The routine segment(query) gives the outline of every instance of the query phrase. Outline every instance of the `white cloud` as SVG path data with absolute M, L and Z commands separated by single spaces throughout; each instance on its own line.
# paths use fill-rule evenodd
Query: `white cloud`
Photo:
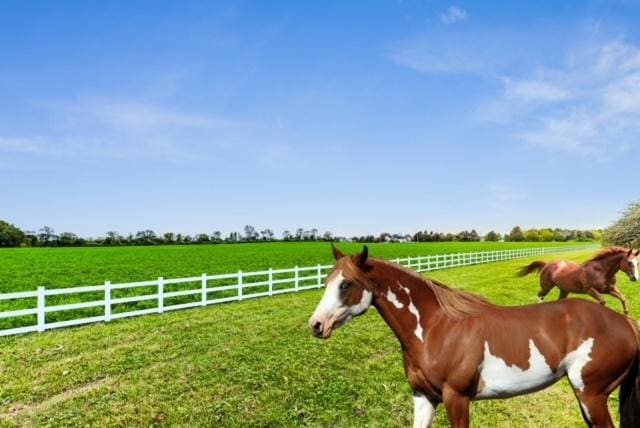
M 161 159 L 184 160 L 210 156 L 216 152 L 234 146 L 229 141 L 239 138 L 260 134 L 259 127 L 249 123 L 230 120 L 211 115 L 168 107 L 157 103 L 134 100 L 118 100 L 97 97 L 70 101 L 40 104 L 52 122 L 21 132 L 12 128 L 11 134 L 0 131 L 0 152 L 37 156 L 62 157 L 113 157 L 125 159 Z
M 471 38 L 464 34 L 444 34 L 434 33 L 419 37 L 411 38 L 397 43 L 389 49 L 387 55 L 388 59 L 400 66 L 423 73 L 455 73 L 486 74 L 490 73 L 494 67 L 493 61 L 499 60 L 499 55 L 493 55 L 489 53 L 491 49 L 487 46 L 486 39 L 481 38 Z
M 441 22 L 446 25 L 454 24 L 454 23 L 466 20 L 467 16 L 467 12 L 459 7 L 453 5 L 448 8 L 446 12 L 441 14 L 440 17 Z
M 523 101 L 528 103 L 543 102 L 554 102 L 566 100 L 571 97 L 571 93 L 568 89 L 557 86 L 551 83 L 539 80 L 528 80 L 512 81 L 506 78 L 505 85 L 506 97 Z
M 520 140 L 532 145 L 558 151 L 576 152 L 584 154 L 601 154 L 631 149 L 640 135 L 640 46 L 618 41 L 613 41 L 569 52 L 560 66 L 539 68 L 531 77 L 503 78 L 504 84 L 502 94 L 481 106 L 475 116 L 483 121 L 496 122 L 505 128 L 510 126 L 514 127 L 513 134 Z

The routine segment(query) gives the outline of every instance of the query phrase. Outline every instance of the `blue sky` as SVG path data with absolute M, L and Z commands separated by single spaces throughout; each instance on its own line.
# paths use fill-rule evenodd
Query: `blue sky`
M 0 217 L 31 231 L 47 224 L 59 232 L 72 231 L 85 236 L 99 236 L 110 230 L 126 233 L 148 228 L 186 233 L 240 231 L 245 224 L 281 231 L 301 227 L 347 235 L 429 229 L 452 231 L 468 228 L 506 232 L 516 223 L 526 227 L 604 227 L 630 202 L 637 199 L 640 123 L 640 7 L 637 2 L 450 2 L 405 0 L 353 2 L 0 2 Z

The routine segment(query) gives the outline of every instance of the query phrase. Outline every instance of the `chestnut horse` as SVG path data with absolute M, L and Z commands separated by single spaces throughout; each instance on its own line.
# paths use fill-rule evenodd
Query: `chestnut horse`
M 620 270 L 626 273 L 632 281 L 637 281 L 639 277 L 637 256 L 640 252 L 620 247 L 611 247 L 598 253 L 595 257 L 581 264 L 563 260 L 549 263 L 541 261 L 535 261 L 519 270 L 519 276 L 524 276 L 536 271 L 540 272 L 540 282 L 541 290 L 538 294 L 541 302 L 554 285 L 560 289 L 559 299 L 565 299 L 570 292 L 588 294 L 604 306 L 606 302 L 600 293 L 610 294 L 620 300 L 625 314 L 629 314 L 626 299 L 617 287 L 615 274 Z
M 504 398 L 540 390 L 567 376 L 578 400 L 583 418 L 588 426 L 612 427 L 613 423 L 607 407 L 608 396 L 621 384 L 620 407 L 622 428 L 640 427 L 640 390 L 638 328 L 633 321 L 602 306 L 585 300 L 568 299 L 547 303 L 515 307 L 497 306 L 478 296 L 452 289 L 434 280 L 428 280 L 409 270 L 389 262 L 369 258 L 366 245 L 361 253 L 351 257 L 345 256 L 334 247 L 335 266 L 327 278 L 325 292 L 309 322 L 313 336 L 328 339 L 333 331 L 354 317 L 363 314 L 371 305 L 375 307 L 401 343 L 407 379 L 413 390 L 414 412 L 414 427 L 431 427 L 437 405 L 443 403 L 453 427 L 468 427 L 470 400 Z

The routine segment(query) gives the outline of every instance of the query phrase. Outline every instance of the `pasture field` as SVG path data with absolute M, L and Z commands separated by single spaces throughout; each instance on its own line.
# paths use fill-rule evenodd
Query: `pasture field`
M 341 328 L 327 342 L 311 338 L 306 322 L 324 290 L 309 291 L 165 314 L 126 319 L 115 322 L 0 339 L 0 426 L 276 426 L 372 426 L 387 427 L 410 426 L 412 422 L 412 397 L 404 374 L 398 342 L 374 309 Z M 505 400 L 474 402 L 472 406 L 472 427 L 583 427 L 577 402 L 565 380 L 550 388 L 531 395 Z M 510 261 L 431 272 L 427 275 L 459 288 L 481 294 L 498 304 L 513 305 L 536 302 L 538 277 L 514 278 L 515 270 L 533 259 L 519 259 Z M 640 287 L 619 273 L 618 284 L 629 300 L 632 316 L 640 316 Z M 538 258 L 545 259 L 564 257 L 579 260 L 587 259 L 594 252 L 573 252 Z M 448 426 L 444 409 L 439 407 L 435 426 Z M 617 393 L 610 399 L 610 406 L 617 421 Z M 610 308 L 620 312 L 619 301 L 606 297 Z M 379 256 L 376 246 L 371 248 L 371 256 Z M 548 298 L 555 298 L 558 291 L 552 291 Z
M 305 266 L 331 263 L 331 252 L 328 242 L 291 242 L 285 243 L 230 244 L 212 245 L 80 248 L 54 248 L 12 249 L 0 251 L 0 292 L 31 291 L 43 284 L 49 289 L 103 284 L 106 279 L 113 283 L 154 280 L 161 276 L 165 278 L 193 277 L 205 273 L 209 274 L 258 271 L 270 268 L 292 268 L 296 265 Z M 471 243 L 450 242 L 444 243 L 374 244 L 370 248 L 382 257 L 386 258 L 499 249 L 520 248 L 535 244 L 497 243 Z M 46 318 L 48 323 L 100 316 L 104 313 L 100 306 L 47 313 Z M 104 297 L 102 292 L 93 292 L 47 297 L 47 306 L 74 304 L 100 300 Z M 134 289 L 115 290 L 111 298 L 134 298 L 156 294 L 157 286 L 148 286 Z M 36 324 L 36 315 L 26 315 L 19 317 L 0 319 L 0 329 L 23 327 Z M 134 302 L 118 304 L 112 308 L 113 313 L 152 309 L 156 304 L 155 300 L 143 300 Z M 35 308 L 37 303 L 35 298 L 0 301 L 0 310 L 17 310 Z M 199 280 L 192 282 L 168 285 L 165 292 L 179 292 L 200 287 Z M 201 299 L 199 295 L 171 297 L 165 304 L 189 304 Z M 208 299 L 225 298 L 237 294 L 232 290 L 209 293 Z M 348 251 L 358 251 L 363 244 L 344 244 L 340 246 Z M 230 284 L 228 280 L 209 281 L 209 287 L 218 287 Z M 277 274 L 274 279 L 289 279 L 292 274 Z M 266 287 L 250 289 L 254 292 L 266 292 Z M 268 279 L 265 275 L 253 280 L 258 281 Z
M 42 286 L 53 288 L 103 284 L 106 279 L 113 283 L 149 280 L 162 276 L 166 278 L 187 277 L 202 274 L 232 273 L 239 270 L 248 271 L 270 268 L 290 268 L 296 266 L 313 266 L 317 264 L 330 264 L 332 260 L 329 242 L 275 242 L 269 243 L 163 246 L 53 248 L 30 248 L 0 249 L 0 292 L 30 291 Z M 381 258 L 391 258 L 434 254 L 549 246 L 578 245 L 589 244 L 584 242 L 552 243 L 532 242 L 527 243 L 509 242 L 443 242 L 445 243 L 367 244 L 372 252 Z M 362 243 L 340 243 L 339 247 L 347 252 L 354 252 L 362 248 Z

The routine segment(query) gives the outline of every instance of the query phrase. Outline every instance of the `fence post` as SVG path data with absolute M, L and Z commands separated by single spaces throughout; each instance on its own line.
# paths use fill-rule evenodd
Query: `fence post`
M 204 272 L 201 276 L 201 306 L 206 306 L 207 302 L 207 276 Z
M 273 268 L 269 268 L 268 275 L 268 295 L 271 296 L 273 295 Z
M 39 286 L 37 290 L 37 332 L 41 332 L 45 331 L 45 286 Z
M 159 277 L 158 280 L 158 313 L 163 313 L 164 311 L 164 281 L 163 277 Z
M 296 291 L 299 291 L 299 266 L 296 265 L 294 269 L 294 287 Z
M 422 256 L 418 256 L 417 272 L 421 272 L 422 270 Z
M 320 288 L 322 287 L 322 277 L 321 266 L 319 263 L 317 266 L 317 287 Z
M 238 271 L 237 286 L 238 284 L 238 300 L 243 300 L 243 282 L 242 271 Z
M 109 322 L 111 319 L 111 282 L 109 281 L 105 281 L 104 298 L 104 318 L 105 322 Z

